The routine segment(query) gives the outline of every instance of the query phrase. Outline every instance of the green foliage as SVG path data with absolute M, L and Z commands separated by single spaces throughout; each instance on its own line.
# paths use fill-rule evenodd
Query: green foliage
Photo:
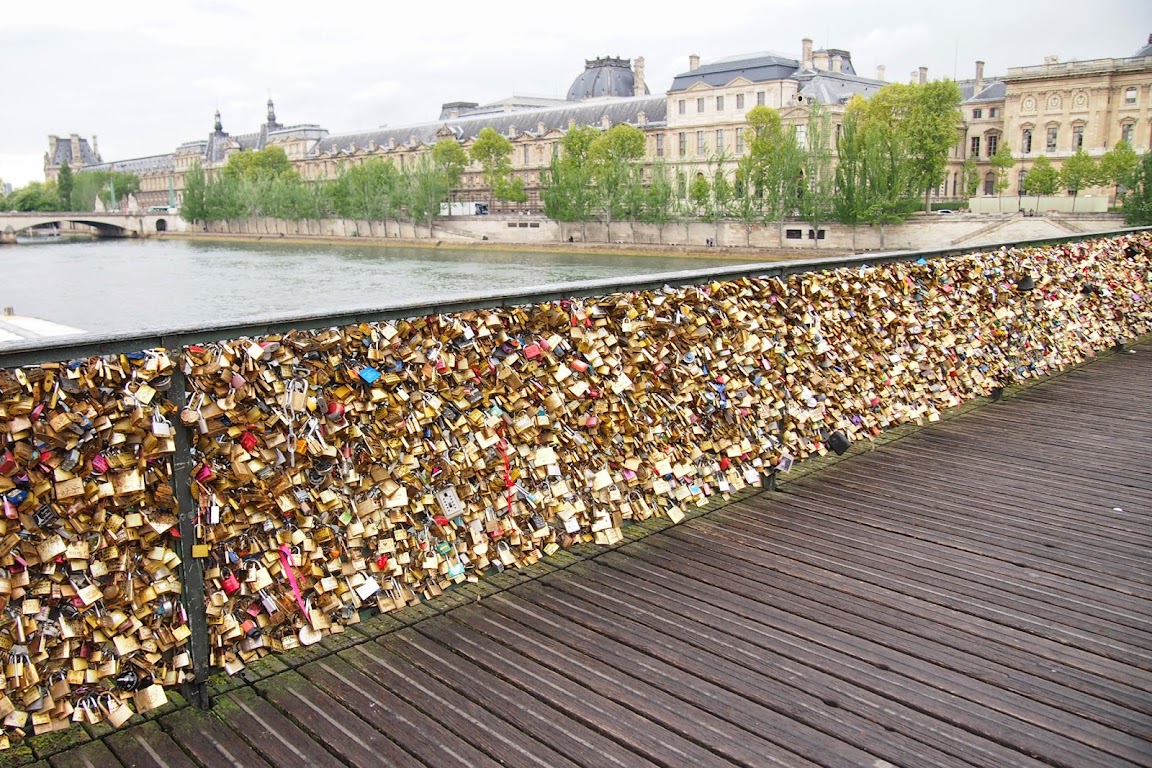
M 958 140 L 957 130 L 961 120 L 959 109 L 961 91 L 954 81 L 946 80 L 919 84 L 892 84 L 882 87 L 862 108 L 867 122 L 886 126 L 894 131 L 909 166 L 911 180 L 915 188 L 923 192 L 926 211 L 931 190 L 944 181 L 949 152 Z
M 711 186 L 706 175 L 701 173 L 696 176 L 691 185 L 689 191 L 689 199 L 697 212 L 706 214 L 710 211 L 711 195 Z
M 652 165 L 647 186 L 644 190 L 644 204 L 642 218 L 660 227 L 660 238 L 662 243 L 663 231 L 663 226 L 673 219 L 676 198 L 669 169 L 663 160 L 658 160 Z
M 800 189 L 799 209 L 803 218 L 816 230 L 833 216 L 833 195 L 835 184 L 835 173 L 831 140 L 832 129 L 830 115 L 819 105 L 814 103 L 810 106 L 806 135 L 806 146 L 801 148 L 802 175 Z
M 58 187 L 52 183 L 31 182 L 27 185 L 14 191 L 8 200 L 9 210 L 14 210 L 22 212 L 49 212 L 58 211 L 60 203 Z
M 1127 142 L 1121 140 L 1115 147 L 1104 154 L 1100 160 L 1100 183 L 1112 184 L 1124 188 L 1129 187 L 1134 177 L 1141 164 L 1141 159 Z
M 1126 222 L 1132 226 L 1152 225 L 1152 153 L 1147 153 L 1141 160 L 1129 177 L 1127 186 L 1121 196 Z
M 553 159 L 547 171 L 542 174 L 543 189 L 542 194 L 545 213 L 548 217 L 561 222 L 586 222 L 592 219 L 595 209 L 595 198 L 589 152 L 593 142 L 600 132 L 589 126 L 575 126 L 563 136 L 559 152 Z
M 60 210 L 72 210 L 72 195 L 74 184 L 74 177 L 69 163 L 65 161 L 60 168 L 58 174 L 57 184 L 60 203 Z
M 740 177 L 745 197 L 752 196 L 753 200 L 746 201 L 740 206 L 747 216 L 751 215 L 750 208 L 758 208 L 766 221 L 780 221 L 797 207 L 797 190 L 804 171 L 804 153 L 797 141 L 795 131 L 784 126 L 777 111 L 768 107 L 758 105 L 750 110 L 746 118 L 750 126 L 745 133 L 748 149 L 747 160 L 741 160 Z
M 463 173 L 469 162 L 468 152 L 453 138 L 445 137 L 436 142 L 432 150 L 432 163 L 448 176 L 451 188 L 457 186 Z
M 1063 186 L 1074 195 L 1073 210 L 1075 210 L 1075 199 L 1081 189 L 1093 186 L 1100 182 L 1101 175 L 1098 163 L 1080 147 L 1075 154 L 1064 161 L 1060 174 L 1060 179 Z
M 1006 142 L 1001 142 L 995 154 L 990 158 L 990 163 L 996 173 L 995 190 L 998 195 L 1003 193 L 1010 185 L 1010 171 L 1014 168 L 1016 163 Z
M 433 222 L 439 215 L 441 202 L 445 200 L 451 189 L 449 174 L 437 167 L 428 155 L 423 155 L 410 167 L 406 176 L 406 191 L 405 200 L 409 217 L 412 222 L 426 222 L 431 236 Z
M 1061 174 L 1051 163 L 1045 155 L 1039 155 L 1023 179 L 1022 190 L 1025 194 L 1040 196 L 1054 195 L 1060 190 L 1061 180 Z
M 181 201 L 181 210 L 183 218 L 192 222 L 202 222 L 208 220 L 207 213 L 207 180 L 206 175 L 200 163 L 196 162 L 184 176 L 184 188 Z
M 223 177 L 228 180 L 243 179 L 251 180 L 260 179 L 269 179 L 285 176 L 298 176 L 282 147 L 273 146 L 260 150 L 244 150 L 232 153 L 228 158 L 222 172 Z
M 81 211 L 91 211 L 95 209 L 95 202 L 98 197 L 107 209 L 115 208 L 126 197 L 139 191 L 140 187 L 139 177 L 132 173 L 101 170 L 81 170 L 73 175 L 73 188 L 70 197 L 70 210 Z M 114 202 L 111 197 L 114 188 L 116 198 Z
M 979 192 L 980 176 L 975 160 L 969 156 L 962 165 L 961 176 L 961 187 L 964 195 L 968 197 L 973 197 Z
M 472 161 L 480 165 L 482 177 L 491 190 L 494 197 L 501 200 L 500 193 L 506 193 L 510 188 L 511 163 L 510 159 L 513 148 L 510 140 L 489 126 L 481 130 L 471 147 L 469 153 Z
M 632 188 L 640 184 L 638 161 L 643 159 L 645 152 L 645 139 L 643 133 L 636 127 L 621 123 L 596 136 L 588 146 L 587 157 L 595 187 L 595 200 L 603 219 L 610 228 L 613 217 L 624 214 L 624 203 Z
M 918 189 L 914 181 L 913 170 L 905 151 L 906 144 L 900 137 L 893 122 L 869 116 L 866 103 L 857 97 L 850 105 L 844 116 L 838 147 L 839 153 L 832 214 L 840 223 L 882 225 L 904 220 L 916 210 Z
M 378 221 L 396 217 L 404 202 L 404 190 L 403 177 L 392 162 L 379 158 L 371 158 L 360 164 L 343 167 L 335 180 L 330 183 L 329 193 L 335 213 L 344 218 Z M 438 165 L 451 178 L 451 163 L 442 156 Z M 460 155 L 464 154 L 463 149 L 456 145 Z

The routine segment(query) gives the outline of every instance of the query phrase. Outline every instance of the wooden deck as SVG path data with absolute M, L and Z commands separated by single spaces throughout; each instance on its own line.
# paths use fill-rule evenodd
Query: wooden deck
M 873 449 L 855 448 L 844 461 L 607 552 L 589 549 L 495 583 L 447 594 L 444 604 L 367 622 L 338 638 L 250 669 L 248 681 L 220 681 L 211 713 L 179 705 L 112 735 L 95 728 L 12 752 L 51 766 L 432 766 L 870 766 L 1148 766 L 1152 759 L 1152 343 L 1132 355 L 1116 355 Z

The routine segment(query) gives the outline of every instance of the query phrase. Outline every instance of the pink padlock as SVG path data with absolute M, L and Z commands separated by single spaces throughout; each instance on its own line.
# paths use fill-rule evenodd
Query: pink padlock
M 197 470 L 195 475 L 196 481 L 205 482 L 214 476 L 214 472 L 211 466 L 203 463 Z

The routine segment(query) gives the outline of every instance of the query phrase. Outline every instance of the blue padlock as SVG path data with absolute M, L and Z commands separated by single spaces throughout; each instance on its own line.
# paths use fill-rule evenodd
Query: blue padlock
M 370 366 L 365 366 L 358 371 L 359 376 L 366 384 L 372 384 L 381 378 L 381 372 Z

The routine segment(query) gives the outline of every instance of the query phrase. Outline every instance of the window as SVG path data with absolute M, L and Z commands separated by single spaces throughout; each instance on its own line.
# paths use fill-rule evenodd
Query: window
M 989 118 L 999 118 L 999 108 L 993 107 L 989 109 Z
M 523 165 L 530 165 L 530 146 L 523 146 Z
M 678 115 L 686 115 L 686 100 L 680 99 L 678 102 Z
M 656 157 L 664 157 L 664 134 L 657 134 L 655 138 L 656 140 Z
M 826 230 L 822 229 L 817 230 L 809 229 L 807 233 L 808 239 L 812 240 L 817 239 L 821 240 L 825 239 Z
M 697 99 L 697 113 L 703 113 L 705 110 L 705 98 L 701 97 Z
M 722 152 L 726 149 L 725 138 L 725 133 L 724 129 L 716 129 L 716 148 L 718 152 Z
M 1017 186 L 1018 193 L 1023 192 L 1024 188 L 1024 181 L 1027 172 L 1024 170 L 1020 170 L 1018 173 Z
M 766 94 L 764 91 L 756 92 L 757 105 L 763 106 L 766 102 Z
M 987 149 L 988 157 L 990 158 L 995 155 L 998 149 L 998 142 L 999 136 L 995 134 L 989 134 L 987 137 Z
M 1134 125 L 1131 123 L 1127 123 L 1121 126 L 1121 140 L 1125 142 L 1130 146 L 1133 144 Z
M 802 230 L 798 229 L 786 229 L 786 239 L 802 239 Z
M 743 94 L 736 94 L 736 108 L 739 110 L 744 109 L 744 105 L 745 95 Z
M 745 152 L 744 138 L 743 131 L 737 129 L 736 133 L 735 144 L 735 150 L 736 154 L 741 155 Z
M 687 136 L 686 132 L 679 132 L 678 136 L 679 144 L 679 156 L 683 157 L 686 155 L 687 141 Z
M 983 116 L 982 109 L 978 108 L 973 109 L 973 119 L 981 119 Z
M 724 111 L 724 96 L 719 94 L 716 98 L 716 111 L 720 112 Z
M 800 147 L 806 147 L 806 133 L 807 125 L 799 125 L 795 127 L 795 132 L 797 143 Z
M 1033 136 L 1031 128 L 1025 128 L 1022 132 L 1022 138 L 1021 147 L 1022 153 L 1027 154 L 1032 153 L 1032 140 Z
M 1084 125 L 1074 125 L 1073 128 L 1072 151 L 1080 150 L 1083 146 L 1084 134 Z
M 707 154 L 707 146 L 704 131 L 697 131 L 697 143 L 696 154 L 699 156 L 703 156 Z
M 1137 87 L 1129 87 L 1125 90 L 1124 99 L 1124 103 L 1127 105 L 1133 105 L 1137 103 Z
M 1058 127 L 1054 126 L 1047 127 L 1046 147 L 1046 151 L 1053 152 L 1056 150 L 1058 137 Z
M 978 158 L 980 155 L 980 150 L 981 140 L 979 136 L 973 136 L 970 140 L 970 157 Z

